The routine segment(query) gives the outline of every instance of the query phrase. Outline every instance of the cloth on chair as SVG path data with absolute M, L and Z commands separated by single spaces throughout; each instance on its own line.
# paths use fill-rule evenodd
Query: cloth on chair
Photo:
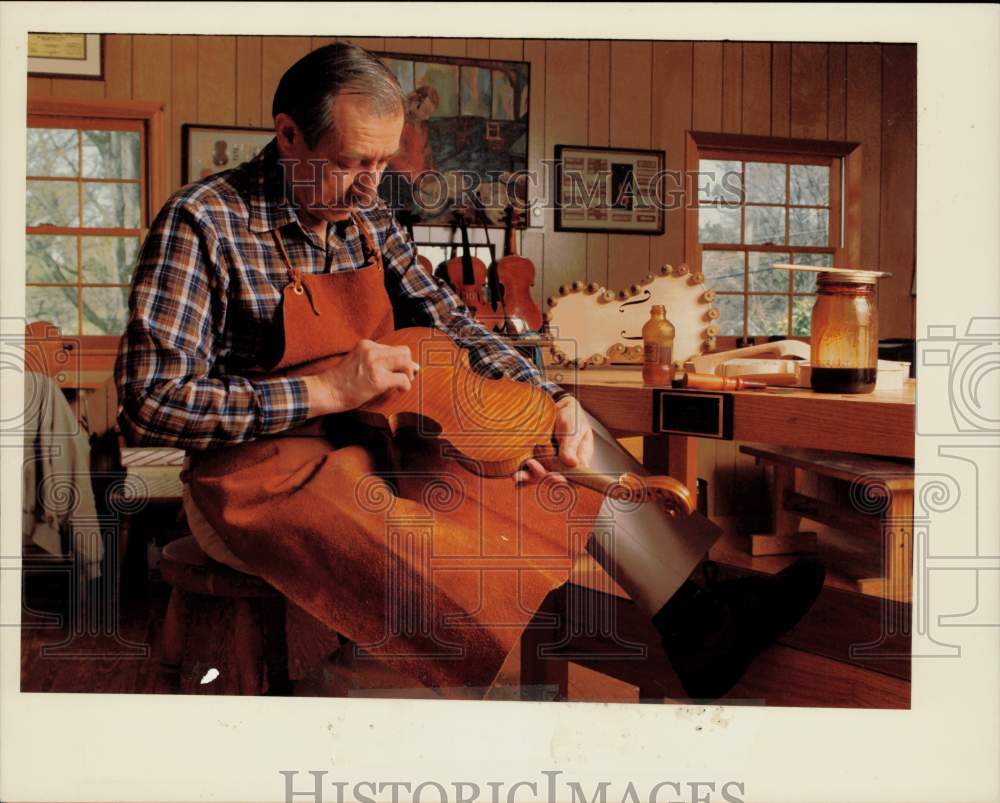
M 26 371 L 24 395 L 24 449 L 22 495 L 22 532 L 24 544 L 34 544 L 52 555 L 65 556 L 61 530 L 68 530 L 72 554 L 80 567 L 82 578 L 88 580 L 100 577 L 104 551 L 90 475 L 90 448 L 88 439 L 58 384 L 46 375 Z

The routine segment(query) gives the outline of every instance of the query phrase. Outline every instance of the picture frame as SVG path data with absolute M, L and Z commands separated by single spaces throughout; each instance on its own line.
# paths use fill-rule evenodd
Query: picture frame
M 419 226 L 451 227 L 463 191 L 474 185 L 490 228 L 503 228 L 505 207 L 512 203 L 524 208 L 530 205 L 528 182 L 531 62 L 392 52 L 373 52 L 396 77 L 407 99 L 401 147 L 383 177 L 378 192 L 390 207 L 403 211 Z
M 555 231 L 571 232 L 660 235 L 665 233 L 665 215 L 658 193 L 665 167 L 665 151 L 655 150 L 568 145 L 555 145 Z
M 27 34 L 27 63 L 29 76 L 46 78 L 61 77 L 90 80 L 104 80 L 104 57 L 103 38 L 101 34 L 65 33 L 52 33 L 38 32 Z
M 274 129 L 264 128 L 187 123 L 182 126 L 182 185 L 234 167 L 255 157 L 274 137 Z

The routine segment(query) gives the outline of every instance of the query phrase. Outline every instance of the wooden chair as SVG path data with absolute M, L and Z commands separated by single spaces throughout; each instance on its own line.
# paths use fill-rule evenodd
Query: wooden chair
M 858 579 L 858 591 L 902 602 L 911 600 L 913 491 L 914 483 L 912 463 L 899 462 L 851 453 L 799 448 L 784 448 L 756 445 L 740 445 L 741 451 L 774 468 L 773 499 L 774 532 L 752 535 L 752 555 L 757 556 L 816 551 L 818 545 L 815 531 L 798 531 L 800 520 L 804 518 L 847 531 L 878 534 L 881 538 L 883 576 Z M 804 471 L 850 483 L 851 506 L 846 507 L 799 493 L 799 487 Z

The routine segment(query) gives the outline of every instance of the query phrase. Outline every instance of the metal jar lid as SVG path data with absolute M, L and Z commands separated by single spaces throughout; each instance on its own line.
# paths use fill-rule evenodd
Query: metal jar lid
M 820 272 L 817 276 L 817 284 L 820 285 L 842 283 L 846 283 L 866 285 L 875 285 L 879 277 L 878 272 L 860 270 L 856 271 L 842 270 L 835 272 Z

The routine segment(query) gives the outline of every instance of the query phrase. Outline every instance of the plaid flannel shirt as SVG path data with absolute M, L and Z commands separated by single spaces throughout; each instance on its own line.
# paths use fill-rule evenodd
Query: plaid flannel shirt
M 139 254 L 130 294 L 129 317 L 114 372 L 120 402 L 118 424 L 132 445 L 168 445 L 197 451 L 282 432 L 307 420 L 309 404 L 302 378 L 252 376 L 259 355 L 265 353 L 283 287 L 289 282 L 286 267 L 271 232 L 279 226 L 291 261 L 305 273 L 352 270 L 364 264 L 360 235 L 354 225 L 332 226 L 326 242 L 300 224 L 293 208 L 287 204 L 274 140 L 252 161 L 183 188 L 172 196 L 153 223 Z M 382 251 L 386 288 L 393 307 L 396 326 L 438 327 L 469 352 L 471 367 L 479 374 L 534 383 L 554 395 L 560 387 L 544 380 L 536 367 L 475 320 L 456 294 L 420 267 L 413 244 L 384 205 L 361 212 Z

